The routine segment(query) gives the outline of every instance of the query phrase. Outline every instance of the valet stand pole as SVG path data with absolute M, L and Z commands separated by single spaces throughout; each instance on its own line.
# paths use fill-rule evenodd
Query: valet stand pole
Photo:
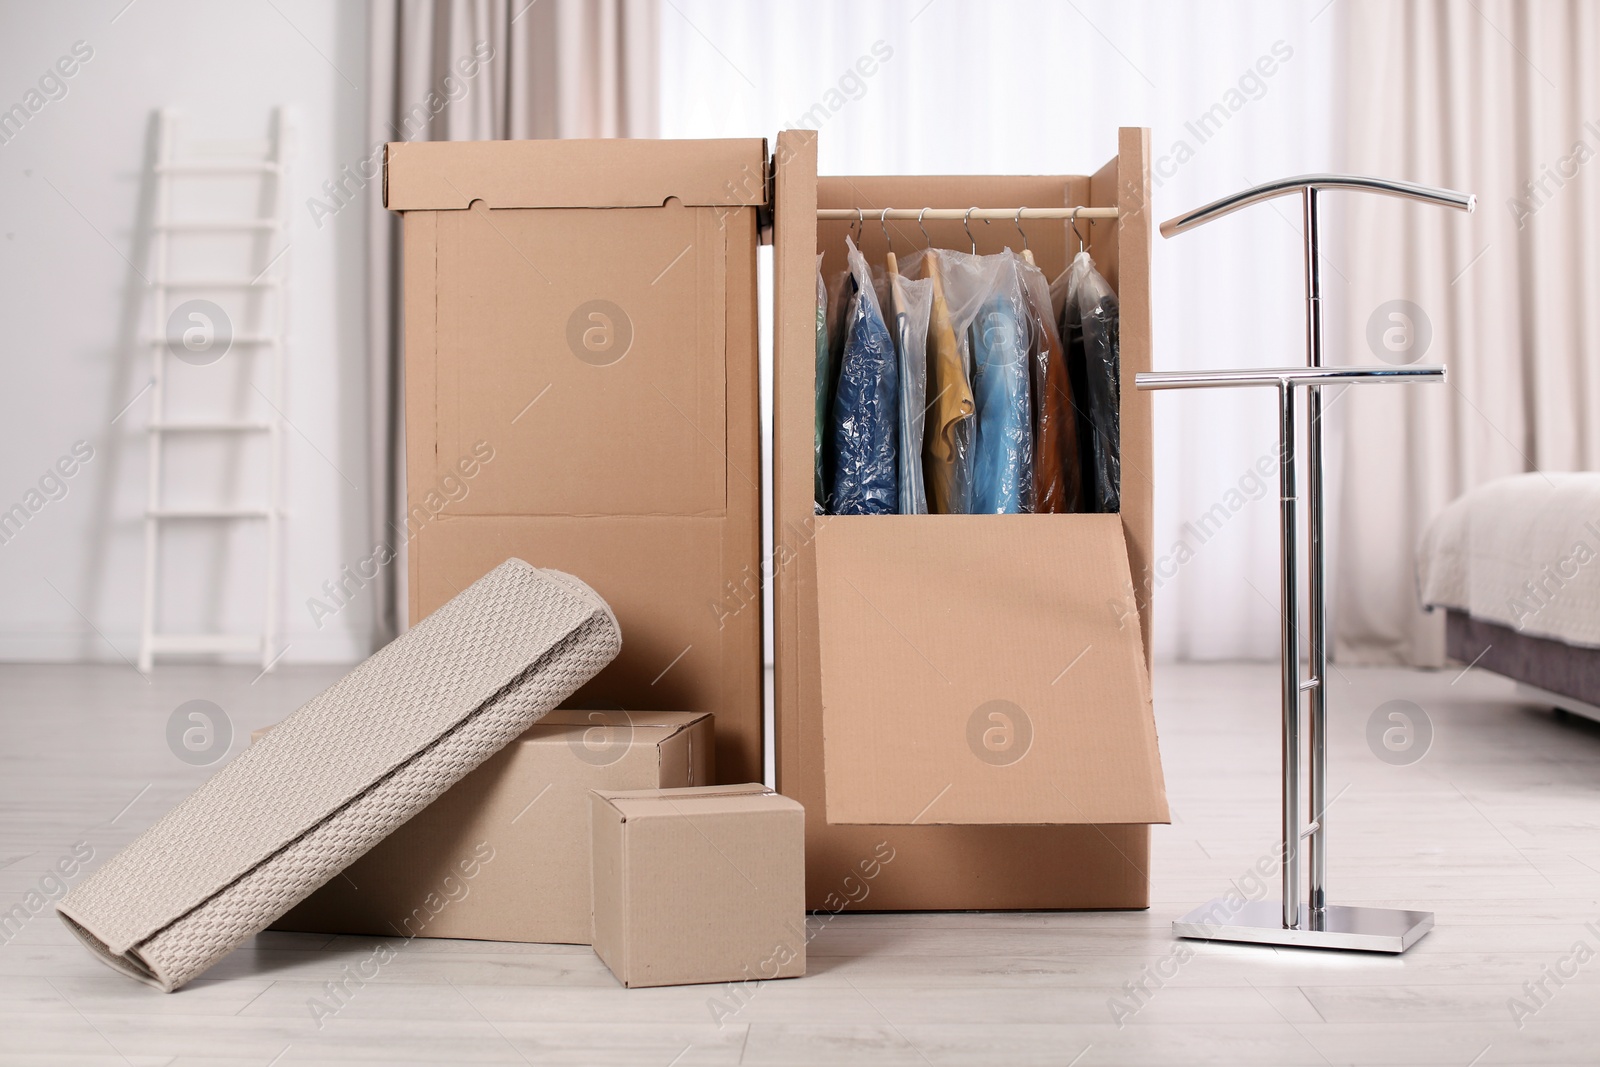
M 1327 189 L 1367 192 L 1472 211 L 1476 200 L 1471 194 L 1370 177 L 1323 174 L 1284 179 L 1240 192 L 1163 223 L 1162 234 L 1170 237 L 1256 203 L 1297 193 L 1302 200 L 1304 222 L 1307 367 L 1299 369 L 1140 373 L 1135 380 L 1139 389 L 1275 386 L 1279 392 L 1280 470 L 1282 781 L 1281 902 L 1215 899 L 1174 923 L 1174 933 L 1181 937 L 1401 953 L 1433 927 L 1432 913 L 1329 905 L 1326 898 L 1327 603 L 1326 592 L 1322 385 L 1443 382 L 1444 367 L 1325 368 L 1323 361 L 1323 307 L 1321 295 L 1319 193 Z M 1296 388 L 1306 390 L 1307 634 L 1307 672 L 1301 679 L 1300 594 L 1297 513 L 1301 459 L 1297 447 Z M 1309 693 L 1308 819 L 1300 818 L 1301 742 L 1300 694 Z M 1301 842 L 1307 842 L 1307 887 L 1301 888 Z

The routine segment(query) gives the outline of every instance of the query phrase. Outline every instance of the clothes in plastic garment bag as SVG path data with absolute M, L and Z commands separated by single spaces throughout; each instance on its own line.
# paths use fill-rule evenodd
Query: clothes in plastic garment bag
M 971 451 L 975 405 L 967 368 L 965 350 L 952 312 L 951 295 L 945 281 L 944 251 L 928 249 L 905 257 L 904 264 L 908 274 L 920 274 L 930 282 L 931 303 L 927 343 L 926 423 L 924 431 L 923 464 L 929 511 L 938 514 L 962 514 L 970 511 Z
M 925 426 L 928 327 L 932 292 L 932 281 L 908 279 L 900 273 L 896 255 L 891 251 L 886 255 L 891 305 L 891 322 L 898 360 L 899 386 L 899 445 L 898 450 L 899 514 L 928 514 L 928 502 L 923 473 L 922 445 Z
M 982 303 L 970 327 L 973 374 L 973 392 L 976 404 L 976 432 L 973 451 L 972 513 L 1013 514 L 1032 511 L 1033 428 L 1029 360 L 1030 338 L 1027 307 L 1018 270 L 1020 258 L 1008 251 L 990 258 L 996 265 Z
M 1120 511 L 1120 366 L 1118 297 L 1098 272 L 1088 251 L 1080 251 L 1064 275 L 1065 293 L 1061 316 L 1061 332 L 1068 356 L 1069 373 L 1080 416 L 1078 426 L 1084 477 L 1084 510 L 1109 514 Z M 1059 278 L 1052 291 L 1062 286 Z
M 1060 337 L 1047 281 L 1025 249 L 1020 272 L 1030 329 L 1030 356 L 1033 409 L 1034 445 L 1033 502 L 1036 513 L 1081 512 L 1082 475 L 1073 399 L 1064 348 Z
M 870 268 L 852 240 L 846 237 L 847 257 L 854 288 L 846 318 L 846 337 L 839 370 L 830 428 L 831 489 L 830 512 L 841 515 L 894 514 L 898 507 L 898 474 L 896 450 L 899 398 L 898 371 L 894 346 L 880 307 Z

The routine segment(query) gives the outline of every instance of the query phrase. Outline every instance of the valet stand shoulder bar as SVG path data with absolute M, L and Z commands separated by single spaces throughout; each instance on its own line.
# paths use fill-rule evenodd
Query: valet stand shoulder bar
M 1325 190 L 1349 190 L 1414 200 L 1471 212 L 1476 204 L 1472 194 L 1365 176 L 1315 174 L 1269 182 L 1223 198 L 1161 224 L 1162 235 L 1171 237 L 1262 201 L 1293 194 L 1302 198 L 1305 259 L 1307 366 L 1296 368 L 1138 373 L 1138 389 L 1277 387 L 1280 439 L 1280 523 L 1282 762 L 1281 902 L 1218 897 L 1173 923 L 1175 936 L 1289 946 L 1401 953 L 1433 928 L 1433 913 L 1327 904 L 1327 836 L 1326 788 L 1328 631 L 1324 523 L 1322 389 L 1324 385 L 1399 384 L 1445 381 L 1444 366 L 1324 368 L 1318 195 Z M 1296 389 L 1306 392 L 1307 628 L 1307 677 L 1300 676 L 1300 596 L 1297 512 L 1301 456 L 1297 448 Z M 1308 694 L 1308 818 L 1300 818 L 1302 694 Z M 1301 892 L 1301 842 L 1307 843 L 1307 891 Z

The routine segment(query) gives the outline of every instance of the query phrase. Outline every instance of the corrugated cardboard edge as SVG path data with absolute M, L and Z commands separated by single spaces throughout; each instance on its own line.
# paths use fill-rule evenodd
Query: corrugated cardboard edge
M 783 808 L 804 811 L 803 805 L 761 783 L 742 783 L 726 785 L 712 785 L 682 788 L 652 788 L 633 790 L 605 790 L 591 789 L 590 793 L 618 813 L 618 817 L 624 822 L 641 818 L 664 817 L 683 814 L 676 807 L 676 801 L 720 798 L 767 797 L 778 798 Z M 630 801 L 659 801 L 669 802 L 660 811 L 641 811 L 632 805 L 623 806 Z
M 591 943 L 597 955 L 624 985 L 628 984 L 629 964 L 626 951 L 629 940 L 625 826 L 620 814 L 611 807 L 597 791 L 590 790 L 591 876 Z
M 809 460 L 803 472 L 798 458 L 814 456 L 814 401 L 805 395 L 808 386 L 814 399 L 816 318 L 814 277 L 816 269 L 817 132 L 808 130 L 785 130 L 777 136 L 774 166 L 774 323 L 773 484 L 774 670 L 776 787 L 793 795 L 787 766 L 792 763 L 798 772 L 802 749 L 802 717 L 808 707 L 820 707 L 820 691 L 804 691 L 813 661 L 801 662 L 801 605 L 815 603 L 815 552 L 810 540 L 817 521 L 814 511 L 814 473 Z M 813 294 L 809 303 L 799 298 L 805 288 Z M 802 358 L 807 345 L 812 359 Z
M 710 713 L 703 713 L 698 717 L 685 724 L 683 728 L 660 742 L 657 747 L 661 767 L 666 768 L 668 760 L 681 759 L 685 770 L 685 781 L 691 786 L 707 785 L 715 780 L 715 751 L 714 716 Z M 707 734 L 707 742 L 697 747 L 694 739 L 702 732 Z
M 1117 227 L 1091 226 L 1091 251 L 1118 295 L 1121 373 L 1120 410 L 1122 456 L 1121 514 L 1145 651 L 1147 674 L 1153 670 L 1151 562 L 1153 543 L 1153 441 L 1152 396 L 1135 387 L 1135 374 L 1152 369 L 1153 322 L 1151 292 L 1152 218 L 1147 196 L 1149 188 L 1150 129 L 1124 126 L 1118 130 L 1118 154 L 1090 178 L 1090 204 L 1118 207 Z

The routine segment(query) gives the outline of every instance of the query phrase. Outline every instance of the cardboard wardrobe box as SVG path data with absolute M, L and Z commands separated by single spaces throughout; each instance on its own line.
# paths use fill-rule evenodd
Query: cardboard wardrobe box
M 716 711 L 720 771 L 728 781 L 759 777 L 760 762 L 754 243 L 770 234 L 774 265 L 773 557 L 777 788 L 807 807 L 807 903 L 819 909 L 843 895 L 855 909 L 1129 908 L 1148 905 L 1149 824 L 1168 821 L 1150 693 L 1151 402 L 1133 380 L 1151 361 L 1149 131 L 1120 129 L 1115 156 L 1092 175 L 817 177 L 815 131 L 783 131 L 770 158 L 763 142 L 517 142 L 390 145 L 385 202 L 405 215 L 408 460 L 412 509 L 424 505 L 411 553 L 413 611 L 426 610 L 512 552 L 589 578 L 616 608 L 624 630 L 624 654 L 583 695 L 647 708 L 666 698 Z M 1115 515 L 815 517 L 812 502 L 817 252 L 838 271 L 849 223 L 817 220 L 818 206 L 859 210 L 1084 205 L 1116 209 L 1116 220 L 1080 223 L 1098 268 L 1120 296 L 1122 511 Z M 1025 220 L 1020 227 L 1047 278 L 1061 273 L 1076 250 L 1066 220 Z M 970 246 L 960 221 L 886 224 L 898 248 Z M 457 498 L 437 493 L 456 456 L 479 440 L 509 442 Z M 979 253 L 1021 243 L 1016 224 L 971 227 Z M 865 225 L 858 241 L 875 265 L 886 251 L 880 227 Z
M 1134 388 L 1134 375 L 1151 363 L 1149 131 L 1121 129 L 1115 155 L 1093 175 L 818 177 L 816 132 L 784 131 L 774 151 L 775 338 L 774 519 L 777 786 L 807 809 L 808 905 L 820 909 L 841 898 L 857 909 L 1135 908 L 1148 906 L 1149 824 L 1168 821 L 1149 681 L 1152 447 L 1149 395 Z M 823 272 L 844 270 L 847 222 L 818 221 L 818 207 L 859 209 L 867 222 L 856 238 L 870 264 L 884 262 L 885 235 L 872 216 L 884 208 L 965 208 L 1092 206 L 1116 209 L 1117 219 L 1078 223 L 1097 266 L 1120 298 L 1121 514 L 816 516 L 813 507 L 816 255 L 823 252 Z M 899 253 L 928 245 L 989 254 L 1026 242 L 1048 280 L 1063 272 L 1078 246 L 1065 219 L 973 224 L 932 220 L 886 225 Z M 881 851 L 892 856 L 868 883 L 861 874 Z
M 572 573 L 595 587 L 617 614 L 625 640 L 619 657 L 576 695 L 571 706 L 709 710 L 716 716 L 717 772 L 736 782 L 762 776 L 762 639 L 756 277 L 757 216 L 768 207 L 766 141 L 557 140 L 394 143 L 386 146 L 384 204 L 402 217 L 409 617 L 419 619 L 510 555 Z
M 593 870 L 593 942 L 596 952 L 625 987 L 723 982 L 752 983 L 805 974 L 804 808 L 758 783 L 697 789 L 595 791 L 590 794 Z
M 590 939 L 589 791 L 594 788 L 617 789 L 704 786 L 711 781 L 713 766 L 712 718 L 708 713 L 557 710 L 547 715 L 279 920 L 272 929 L 305 932 L 588 944 Z

